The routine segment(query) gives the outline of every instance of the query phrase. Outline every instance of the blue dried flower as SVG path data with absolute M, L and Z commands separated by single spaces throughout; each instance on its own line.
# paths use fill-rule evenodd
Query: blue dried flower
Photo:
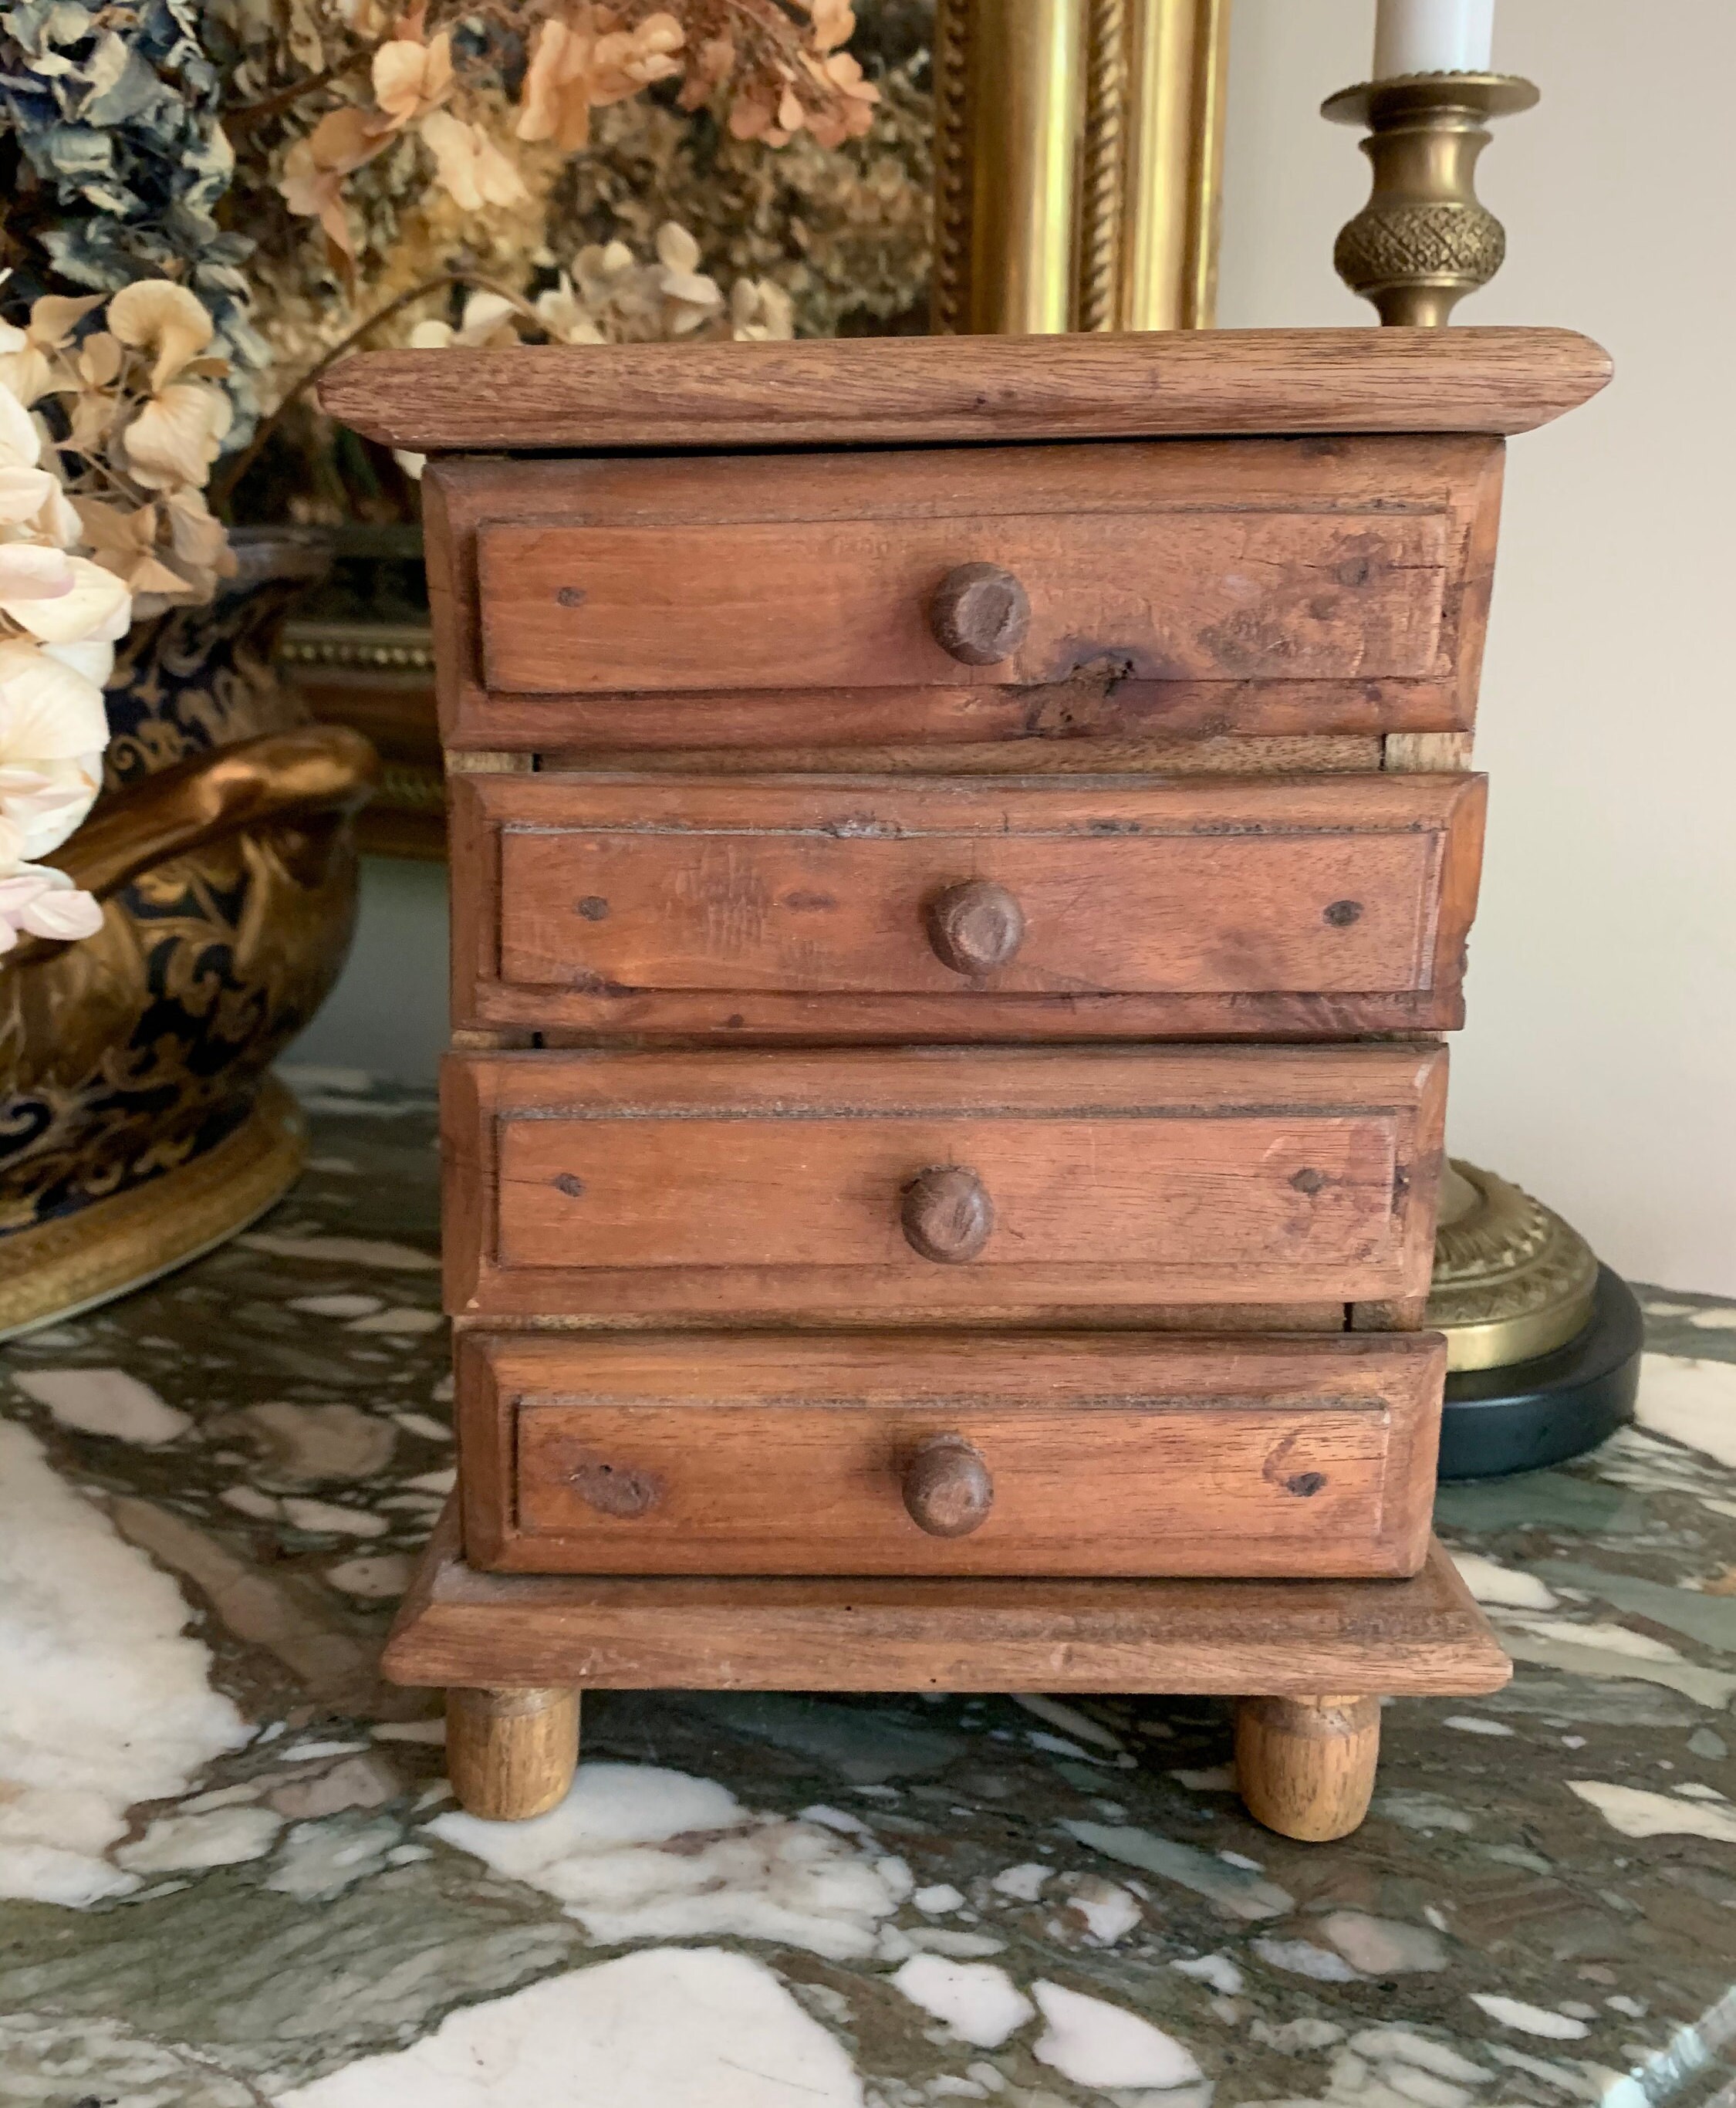
M 24 0 L 0 7 L 0 133 L 9 132 L 52 209 L 28 216 L 54 275 L 72 285 L 107 293 L 142 277 L 169 276 L 194 291 L 214 317 L 218 348 L 230 358 L 236 416 L 229 444 L 243 444 L 258 412 L 250 375 L 269 364 L 269 349 L 251 324 L 245 264 L 253 243 L 220 227 L 215 216 L 232 180 L 234 154 L 218 119 L 223 77 L 200 42 L 194 0 L 141 0 L 124 9 L 83 5 L 81 0 Z

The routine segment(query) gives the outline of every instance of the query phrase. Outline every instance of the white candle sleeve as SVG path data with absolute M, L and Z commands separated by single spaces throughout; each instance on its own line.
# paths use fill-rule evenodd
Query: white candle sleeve
M 1372 78 L 1381 80 L 1409 74 L 1488 70 L 1491 63 L 1494 0 L 1378 0 Z

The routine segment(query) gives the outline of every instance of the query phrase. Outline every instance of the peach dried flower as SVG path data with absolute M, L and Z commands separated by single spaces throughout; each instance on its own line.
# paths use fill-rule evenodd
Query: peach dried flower
M 381 129 L 401 130 L 439 106 L 452 93 L 453 83 L 450 34 L 443 30 L 426 43 L 415 38 L 402 37 L 382 45 L 373 56 L 371 78 L 376 99 L 385 123 Z
M 204 485 L 233 416 L 228 397 L 222 390 L 200 382 L 176 382 L 155 395 L 124 429 L 119 438 L 128 472 L 135 482 L 148 489 L 169 489 L 179 485 Z
M 119 290 L 110 300 L 106 318 L 109 331 L 122 345 L 156 354 L 150 381 L 153 392 L 160 391 L 209 345 L 214 331 L 211 318 L 200 301 L 187 288 L 164 279 L 138 281 Z
M 507 205 L 524 200 L 528 194 L 516 169 L 481 127 L 461 119 L 446 109 L 435 110 L 422 119 L 419 133 L 434 155 L 441 182 L 462 210 L 475 212 L 488 205 Z

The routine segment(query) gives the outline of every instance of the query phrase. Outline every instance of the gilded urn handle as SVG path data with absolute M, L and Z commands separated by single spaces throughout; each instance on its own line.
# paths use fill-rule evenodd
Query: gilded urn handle
M 67 873 L 79 887 L 105 900 L 143 872 L 242 829 L 336 817 L 353 812 L 367 800 L 378 777 L 378 758 L 367 740 L 345 727 L 309 726 L 295 731 L 264 735 L 193 757 L 101 799 L 88 820 L 48 861 Z M 6 956 L 5 967 L 19 967 L 64 948 L 56 940 L 26 937 Z
M 353 812 L 366 802 L 378 775 L 378 759 L 367 739 L 344 727 L 313 726 L 288 732 L 268 734 L 196 756 L 102 800 L 53 860 L 83 889 L 103 899 L 153 865 L 184 854 L 243 827 Z

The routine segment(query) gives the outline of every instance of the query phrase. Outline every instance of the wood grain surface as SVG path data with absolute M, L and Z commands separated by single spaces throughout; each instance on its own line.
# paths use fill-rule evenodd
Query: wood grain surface
M 468 1556 L 498 1570 L 648 1574 L 1403 1574 L 1417 1571 L 1425 1553 L 1446 1350 L 1438 1334 L 1276 1339 L 1029 1335 L 1011 1339 L 903 1336 L 580 1338 L 468 1332 L 457 1360 Z M 975 1453 L 992 1489 L 984 1514 L 957 1538 L 926 1534 L 909 1512 L 913 1473 L 948 1439 Z
M 1472 723 L 1500 478 L 1501 442 L 1481 437 L 1419 437 L 1186 442 L 883 453 L 447 462 L 424 476 L 425 528 L 443 733 L 457 748 L 704 746 L 1070 740 L 1245 732 L 1375 732 L 1463 728 Z M 931 633 L 933 592 L 960 561 L 1006 561 L 1017 544 L 1035 606 L 1029 635 L 1010 660 L 960 665 Z
M 344 361 L 322 380 L 319 401 L 330 415 L 382 444 L 426 452 L 809 445 L 1286 432 L 1522 431 L 1549 421 L 1594 395 L 1610 376 L 1608 355 L 1582 336 L 1554 328 L 1350 328 L 1079 335 L 1063 338 L 942 337 L 368 352 Z
M 1251 1815 L 1280 1834 L 1303 1841 L 1326 1842 L 1348 1835 L 1361 1823 L 1370 1803 L 1378 1765 L 1382 1718 L 1378 1696 L 1327 1693 L 1317 1697 L 1252 1697 L 1243 1700 L 1236 1710 L 1235 1746 L 1236 1785 Z
M 439 1686 L 565 1681 L 585 1688 L 1200 1693 L 1315 1696 L 1324 1692 L 1473 1696 L 1497 1690 L 1510 1678 L 1511 1667 L 1444 1551 L 1432 1544 L 1423 1570 L 1411 1580 L 1110 1580 L 901 1579 L 591 1578 L 479 1574 L 460 1558 L 456 1514 L 450 1509 L 430 1543 L 385 1650 L 384 1670 L 395 1682 Z
M 445 1522 L 394 1630 L 389 1673 L 474 1691 L 595 1687 L 1202 1691 L 1239 1696 L 1250 1805 L 1289 1835 L 1338 1835 L 1373 1776 L 1376 1694 L 1491 1691 L 1509 1667 L 1438 1547 L 1423 1566 L 1444 1357 L 1421 1326 L 1430 1276 L 1446 1065 L 1477 885 L 1484 785 L 1466 772 L 1495 558 L 1504 441 L 1602 387 L 1608 358 L 1567 331 L 1350 330 L 367 354 L 326 376 L 326 405 L 373 436 L 435 455 L 423 485 L 443 735 L 455 771 L 455 1052 L 443 1085 L 445 1294 L 457 1324 L 464 1529 L 478 1572 Z M 478 1776 L 501 1768 L 489 1699 L 460 1720 Z
M 1430 1268 L 1446 1056 L 1440 1047 L 1386 1045 L 1349 1047 L 775 1053 L 467 1054 L 448 1056 L 443 1094 L 447 1308 L 476 1317 L 702 1315 L 737 1325 L 840 1317 L 914 1321 L 1133 1311 L 1167 1303 L 1382 1300 L 1425 1291 Z M 995 1229 L 976 1258 L 938 1265 L 913 1250 L 901 1219 L 904 1189 L 927 1169 L 951 1166 L 974 1173 L 992 1197 Z
M 743 688 L 837 688 L 929 683 L 1028 686 L 1068 681 L 1082 666 L 1108 661 L 1122 679 L 1419 679 L 1436 671 L 1448 576 L 1446 519 L 1367 513 L 1109 513 L 635 526 L 484 525 L 478 534 L 484 682 L 500 692 L 609 694 Z M 1014 648 L 965 664 L 935 636 L 934 595 L 955 567 L 991 565 L 1015 576 L 1029 600 L 1029 624 Z
M 454 1016 L 460 1023 L 728 1038 L 855 1036 L 909 1039 L 1215 1036 L 1450 1029 L 1462 1018 L 1461 975 L 1480 863 L 1484 781 L 1474 776 L 1391 776 L 1154 782 L 616 778 L 546 772 L 457 778 L 452 786 Z M 974 971 L 947 919 L 986 899 L 995 911 L 974 942 L 1013 946 L 1004 963 Z
M 486 1821 L 523 1821 L 539 1816 L 560 1803 L 571 1785 L 578 1760 L 580 1727 L 580 1694 L 570 1687 L 471 1689 L 452 1687 L 447 1692 L 446 1772 L 465 1811 Z

